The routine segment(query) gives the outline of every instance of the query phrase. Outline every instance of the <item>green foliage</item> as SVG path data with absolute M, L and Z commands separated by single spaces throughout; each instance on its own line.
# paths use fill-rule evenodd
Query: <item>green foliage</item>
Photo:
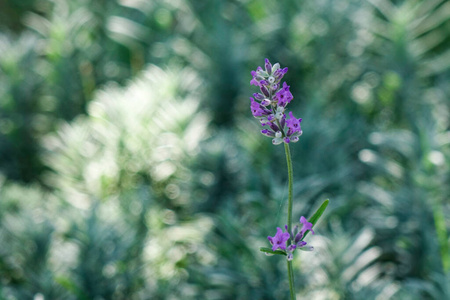
M 298 297 L 317 299 L 444 299 L 450 298 L 450 188 L 449 78 L 450 8 L 448 0 L 360 1 L 270 1 L 138 1 L 46 0 L 0 2 L 0 166 L 2 174 L 0 189 L 0 299 L 234 299 L 281 299 L 288 289 L 283 256 L 266 257 L 258 248 L 269 246 L 266 237 L 284 225 L 287 181 L 284 151 L 258 135 L 259 125 L 249 114 L 250 72 L 267 57 L 290 68 L 286 78 L 294 95 L 293 108 L 303 120 L 301 141 L 291 147 L 294 173 L 294 218 L 312 216 L 322 199 L 332 199 L 308 241 L 317 251 L 300 253 L 294 259 Z

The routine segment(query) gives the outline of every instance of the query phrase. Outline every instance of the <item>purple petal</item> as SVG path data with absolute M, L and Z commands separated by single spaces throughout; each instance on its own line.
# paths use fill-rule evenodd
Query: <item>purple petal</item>
M 267 97 L 271 96 L 270 95 L 269 91 L 267 89 L 264 85 L 261 85 L 260 88 L 262 93 Z
M 286 249 L 291 252 L 295 250 L 297 246 L 293 244 L 292 244 Z
M 264 99 L 264 95 L 263 95 L 259 93 L 255 93 L 254 92 L 253 97 L 258 100 L 263 100 Z
M 263 129 L 262 131 L 261 129 L 261 133 L 266 136 L 269 137 L 273 137 L 271 138 L 275 137 L 275 132 L 272 131 L 267 129 Z
M 302 232 L 298 232 L 300 233 L 297 233 L 295 237 L 294 242 L 295 243 L 297 244 L 303 237 L 303 233 Z
M 272 71 L 272 65 L 266 57 L 265 62 L 265 68 L 266 72 L 270 74 Z
M 304 241 L 298 241 L 300 242 L 296 243 L 297 247 L 302 248 L 300 247 L 304 247 L 307 243 Z

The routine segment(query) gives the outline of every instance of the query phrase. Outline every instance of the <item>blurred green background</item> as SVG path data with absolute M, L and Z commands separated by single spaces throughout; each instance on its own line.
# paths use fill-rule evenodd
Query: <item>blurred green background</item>
M 450 2 L 441 0 L 295 1 L 236 0 L 232 1 L 160 0 L 8 0 L 0 2 L 0 299 L 285 299 L 289 293 L 284 258 L 264 256 L 258 249 L 269 244 L 266 238 L 285 223 L 287 177 L 283 146 L 274 147 L 270 140 L 259 134 L 259 123 L 251 116 L 248 97 L 257 90 L 249 85 L 250 73 L 267 58 L 290 69 L 285 77 L 295 98 L 289 107 L 302 119 L 303 137 L 290 147 L 294 163 L 294 219 L 310 215 L 326 197 L 332 201 L 309 243 L 315 246 L 316 252 L 298 254 L 294 261 L 298 299 L 450 299 Z

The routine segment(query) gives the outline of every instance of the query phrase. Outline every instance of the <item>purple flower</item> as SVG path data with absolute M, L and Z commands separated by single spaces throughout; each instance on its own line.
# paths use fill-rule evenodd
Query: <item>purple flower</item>
M 259 117 L 262 127 L 267 126 L 271 129 L 264 129 L 260 133 L 273 138 L 272 143 L 276 145 L 283 143 L 289 144 L 297 142 L 302 132 L 300 124 L 302 119 L 297 119 L 293 117 L 292 112 L 289 113 L 290 119 L 286 120 L 286 106 L 293 100 L 293 96 L 287 83 L 284 81 L 282 87 L 280 81 L 287 72 L 288 68 L 281 68 L 279 62 L 272 65 L 268 59 L 265 59 L 264 70 L 260 65 L 255 71 L 251 71 L 252 79 L 249 84 L 260 87 L 260 93 L 254 93 L 251 99 L 251 110 L 254 117 Z
M 289 129 L 289 132 L 292 134 L 296 132 L 302 132 L 300 124 L 302 120 L 301 118 L 298 119 L 294 118 L 292 112 L 289 112 L 289 115 L 290 119 L 286 120 L 286 124 Z M 288 134 L 289 136 L 289 133 Z
M 299 226 L 296 224 L 291 233 L 288 231 L 288 227 L 289 226 L 285 225 L 286 232 L 283 232 L 281 228 L 277 227 L 277 234 L 273 237 L 267 237 L 272 246 L 272 252 L 278 249 L 285 250 L 286 255 L 288 260 L 292 260 L 295 250 L 309 251 L 313 251 L 314 247 L 307 245 L 307 242 L 303 241 L 304 234 L 309 230 L 314 234 L 314 231 L 312 230 L 313 224 L 307 221 L 305 217 L 301 216 L 300 221 L 302 228 L 299 232 Z M 286 245 L 286 243 L 292 235 L 294 237 L 291 241 L 290 245 Z
M 254 85 L 259 86 L 259 81 L 256 79 L 257 75 L 256 71 L 251 71 L 251 74 L 253 78 L 252 79 L 250 82 L 251 85 Z
M 282 88 L 276 93 L 275 97 L 277 101 L 279 106 L 285 107 L 288 103 L 290 103 L 293 98 L 293 96 L 291 92 L 289 90 L 290 86 L 287 85 L 286 82 L 284 82 Z
M 287 72 L 288 70 L 287 66 L 286 68 L 282 69 L 277 69 L 273 74 L 275 78 L 279 81 L 280 81 Z
M 287 251 L 288 252 L 287 259 L 292 261 L 293 257 L 293 252 L 297 249 L 304 251 L 313 251 L 314 247 L 307 245 L 307 242 L 301 240 L 308 229 L 309 230 L 314 234 L 314 232 L 312 229 L 313 224 L 307 221 L 305 217 L 301 216 L 300 221 L 301 225 L 302 223 L 302 228 L 299 232 L 299 227 L 297 224 L 294 228 L 292 235 L 295 236 L 293 240 L 291 245 L 288 246 Z
M 272 247 L 272 251 L 274 251 L 278 249 L 278 248 L 282 250 L 286 250 L 286 243 L 289 238 L 290 238 L 290 234 L 287 232 L 283 232 L 281 228 L 279 227 L 277 227 L 277 232 L 275 236 L 273 237 L 268 236 L 268 239 L 273 246 Z
M 315 233 L 312 228 L 313 224 L 307 221 L 307 219 L 303 216 L 301 216 L 300 221 L 303 225 L 302 229 L 301 230 L 302 235 L 304 235 L 305 232 L 309 230 L 312 234 L 316 234 Z
M 262 117 L 265 112 L 263 108 L 261 107 L 259 103 L 255 101 L 252 97 L 250 97 L 251 103 L 251 110 L 254 117 Z
M 267 73 L 263 71 L 263 70 L 260 66 L 255 70 L 257 71 L 251 71 L 252 79 L 250 82 L 251 86 L 252 85 L 260 86 L 260 82 L 265 79 L 264 75 L 268 74 Z

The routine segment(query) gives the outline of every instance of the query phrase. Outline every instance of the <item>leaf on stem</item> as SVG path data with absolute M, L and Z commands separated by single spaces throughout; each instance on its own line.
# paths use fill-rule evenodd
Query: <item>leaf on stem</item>
M 263 252 L 265 252 L 267 254 L 271 254 L 282 255 L 286 256 L 287 255 L 286 252 L 279 250 L 275 250 L 274 252 L 271 248 L 267 247 L 260 247 L 260 251 Z

